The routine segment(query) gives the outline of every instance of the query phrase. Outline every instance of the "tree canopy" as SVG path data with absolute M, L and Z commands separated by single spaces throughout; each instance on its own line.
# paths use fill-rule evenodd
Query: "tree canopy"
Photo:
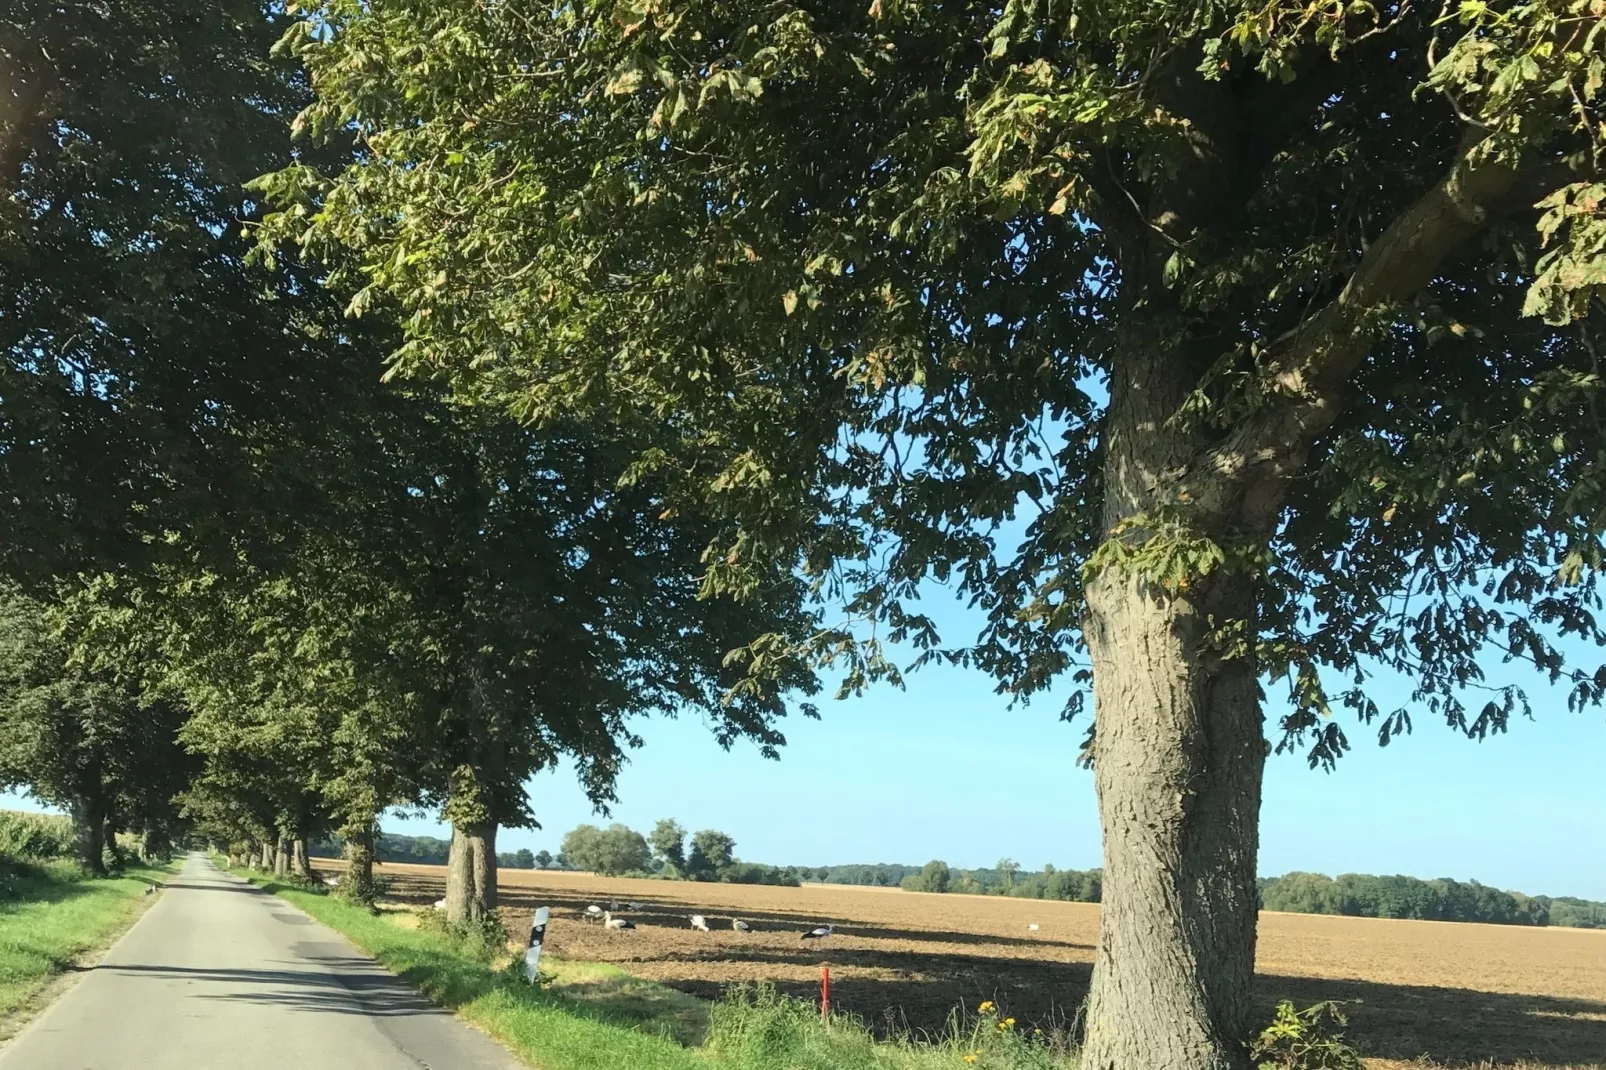
M 300 163 L 264 179 L 266 241 L 334 264 L 357 312 L 391 302 L 403 312 L 398 371 L 448 377 L 460 395 L 542 423 L 586 414 L 652 437 L 637 466 L 730 521 L 710 544 L 706 590 L 744 592 L 772 561 L 801 568 L 877 633 L 991 672 L 1005 691 L 1027 697 L 1067 674 L 1094 687 L 1098 717 L 1088 741 L 1105 825 L 1104 924 L 1085 1066 L 1242 1067 L 1254 943 L 1254 865 L 1267 682 L 1288 696 L 1273 740 L 1329 767 L 1350 744 L 1332 709 L 1347 706 L 1386 743 L 1422 709 L 1477 740 L 1504 730 L 1527 701 L 1515 685 L 1484 683 L 1488 655 L 1532 663 L 1583 706 L 1601 698 L 1606 669 L 1564 662 L 1562 636 L 1598 645 L 1602 433 L 1594 415 L 1601 384 L 1585 315 L 1601 282 L 1602 12 L 1583 3 L 1330 5 L 790 3 L 760 9 L 687 0 L 560 5 L 325 1 L 284 39 L 309 69 L 319 97 L 298 120 L 315 141 L 355 141 L 362 151 L 341 169 Z M 912 603 L 930 580 L 950 583 L 989 614 L 975 639 L 940 637 Z M 893 666 L 840 631 L 795 653 L 851 660 L 850 686 Z M 1380 670 L 1404 673 L 1415 683 L 1410 707 L 1381 708 L 1368 685 Z
M 284 6 L 210 0 L 182 13 L 139 0 L 120 5 L 13 4 L 0 18 L 0 498 L 8 521 L 0 552 L 6 611 L 0 622 L 8 666 L 0 699 L 10 726 L 5 781 L 67 806 L 90 789 L 60 771 L 98 762 L 103 734 L 141 727 L 161 737 L 173 752 L 143 772 L 152 799 L 94 802 L 84 821 L 97 834 L 160 809 L 238 854 L 305 860 L 311 842 L 337 830 L 359 874 L 374 860 L 380 816 L 397 804 L 440 809 L 472 857 L 472 911 L 494 905 L 495 827 L 533 824 L 524 784 L 569 756 L 593 802 L 605 807 L 642 715 L 699 715 L 725 748 L 747 738 L 774 757 L 787 697 L 815 689 L 812 671 L 793 660 L 760 681 L 746 666 L 766 656 L 754 638 L 801 644 L 816 626 L 803 581 L 778 564 L 737 598 L 702 598 L 703 551 L 724 522 L 710 511 L 668 502 L 660 474 L 625 479 L 643 449 L 631 429 L 583 418 L 531 427 L 497 409 L 465 406 L 428 381 L 384 382 L 384 356 L 402 339 L 394 306 L 372 308 L 360 324 L 341 316 L 351 292 L 301 256 L 251 263 L 248 228 L 264 210 L 247 181 L 297 161 L 337 168 L 352 150 L 292 148 L 291 119 L 313 99 L 303 67 L 269 47 L 294 20 Z M 342 884 L 361 899 L 373 890 L 366 876 Z M 101 777 L 125 796 L 136 778 Z

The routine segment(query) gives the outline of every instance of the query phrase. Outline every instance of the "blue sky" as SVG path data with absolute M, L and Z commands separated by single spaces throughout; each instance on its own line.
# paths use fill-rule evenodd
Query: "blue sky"
M 1011 708 L 979 673 L 933 667 L 911 675 L 906 690 L 877 689 L 862 698 L 823 703 L 821 721 L 790 719 L 782 759 L 768 762 L 747 746 L 723 753 L 697 718 L 643 725 L 646 744 L 623 773 L 613 817 L 644 831 L 659 817 L 672 816 L 689 828 L 715 827 L 734 835 L 741 857 L 772 863 L 913 862 L 940 857 L 955 866 L 981 866 L 1009 856 L 1029 866 L 1093 867 L 1100 853 L 1092 775 L 1073 764 L 1084 726 L 1060 723 L 1054 701 Z M 1491 680 L 1528 682 L 1536 719 L 1514 721 L 1509 734 L 1478 744 L 1419 714 L 1414 734 L 1377 748 L 1374 732 L 1359 726 L 1348 732 L 1355 747 L 1332 774 L 1309 770 L 1301 756 L 1273 756 L 1268 767 L 1262 818 L 1261 872 L 1269 876 L 1292 870 L 1380 872 L 1468 878 L 1533 893 L 1606 897 L 1606 711 L 1568 712 L 1564 695 L 1530 672 L 1489 668 Z M 531 793 L 543 831 L 508 831 L 500 846 L 556 849 L 563 831 L 594 818 L 568 770 L 532 782 Z M 1378 688 L 1380 705 L 1404 701 L 1409 688 L 1392 679 Z M 420 833 L 437 827 L 427 822 L 407 823 Z
M 646 743 L 623 772 L 613 817 L 644 831 L 659 817 L 674 817 L 690 829 L 716 827 L 734 836 L 741 857 L 771 863 L 920 862 L 936 857 L 958 866 L 981 866 L 1009 856 L 1028 866 L 1092 867 L 1100 861 L 1092 774 L 1073 765 L 1083 729 L 1059 723 L 1054 701 L 1010 709 L 979 673 L 933 667 L 910 676 L 906 691 L 878 687 L 862 698 L 822 703 L 823 720 L 787 719 L 788 743 L 779 762 L 766 761 L 750 746 L 722 752 L 698 717 L 640 724 Z M 1415 733 L 1379 750 L 1373 733 L 1357 726 L 1348 732 L 1355 748 L 1333 774 L 1309 771 L 1299 756 L 1274 756 L 1269 762 L 1262 818 L 1261 873 L 1272 876 L 1291 870 L 1382 872 L 1467 878 L 1532 893 L 1606 898 L 1606 711 L 1568 712 L 1564 694 L 1530 673 L 1489 665 L 1491 680 L 1531 683 L 1535 721 L 1515 720 L 1508 735 L 1475 744 L 1419 714 Z M 542 830 L 505 830 L 498 846 L 556 850 L 564 830 L 595 818 L 567 767 L 529 785 Z M 391 831 L 440 834 L 432 820 L 390 820 Z M 1403 701 L 1406 685 L 1397 679 L 1380 685 L 1379 705 Z M 961 627 L 964 615 L 947 612 L 943 623 Z

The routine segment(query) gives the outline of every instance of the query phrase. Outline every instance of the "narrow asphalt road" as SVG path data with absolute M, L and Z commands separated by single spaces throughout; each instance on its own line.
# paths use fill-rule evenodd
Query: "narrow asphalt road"
M 459 1070 L 522 1070 L 524 1066 L 491 1040 L 429 1004 L 337 934 L 278 899 L 220 871 L 201 855 L 192 855 L 149 910 L 100 962 L 16 1038 L 0 1049 L 0 1070 Z

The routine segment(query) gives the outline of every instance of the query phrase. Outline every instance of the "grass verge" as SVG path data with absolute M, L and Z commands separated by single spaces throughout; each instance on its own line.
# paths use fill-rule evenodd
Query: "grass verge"
M 0 860 L 0 1040 L 14 1034 L 54 993 L 53 983 L 87 953 L 106 948 L 154 900 L 145 894 L 148 888 L 165 882 L 172 868 L 129 867 L 122 875 L 110 878 L 89 878 L 73 863 L 57 861 L 19 863 Z
M 852 1019 L 835 1017 L 827 1029 L 811 1005 L 779 996 L 767 989 L 738 990 L 721 1003 L 709 1004 L 604 964 L 543 961 L 544 983 L 534 987 L 523 982 L 520 961 L 498 970 L 470 953 L 449 935 L 417 927 L 409 911 L 382 911 L 377 915 L 329 896 L 254 873 L 236 871 L 345 936 L 428 997 L 484 1030 L 529 1064 L 547 1070 L 883 1070 L 1074 1070 L 1074 1061 L 1037 1039 L 1019 1035 L 994 1012 L 954 1028 L 941 1040 L 879 1042 Z

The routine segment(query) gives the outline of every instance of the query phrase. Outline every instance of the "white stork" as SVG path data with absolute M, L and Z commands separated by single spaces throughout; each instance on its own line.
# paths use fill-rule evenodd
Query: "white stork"
M 742 919 L 736 918 L 731 922 L 733 930 L 743 933 L 749 933 L 753 931 L 751 925 Z
M 703 915 L 698 914 L 690 915 L 690 924 L 693 929 L 698 931 L 705 932 L 711 931 Z
M 1038 931 L 1040 927 L 1038 923 L 1029 923 L 1027 927 L 1029 931 L 1033 931 L 1034 932 Z
M 635 925 L 627 919 L 623 918 L 616 918 L 612 917 L 611 912 L 604 912 L 603 919 L 604 927 L 611 930 L 623 930 L 634 929 Z
M 805 940 L 809 940 L 822 939 L 833 935 L 834 929 L 834 925 L 825 925 L 810 930 L 802 934 L 800 939 Z
M 444 911 L 446 907 L 446 900 L 443 898 L 434 902 L 433 907 L 435 910 Z
M 590 904 L 585 908 L 584 915 L 587 921 L 595 922 L 600 921 L 603 917 L 605 912 L 601 906 L 596 904 Z

